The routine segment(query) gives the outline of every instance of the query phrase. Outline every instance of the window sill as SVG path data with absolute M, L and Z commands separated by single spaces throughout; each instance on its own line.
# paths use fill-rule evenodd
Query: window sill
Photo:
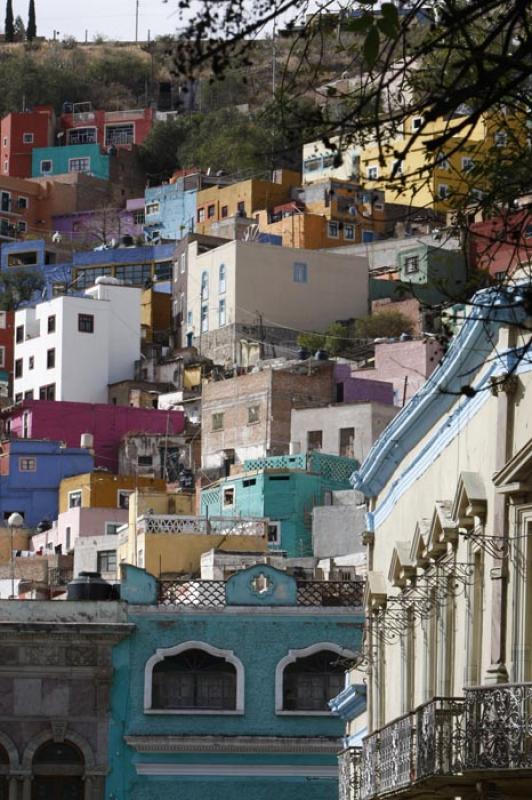
M 314 711 L 310 710 L 306 711 L 294 711 L 282 710 L 276 709 L 276 716 L 310 716 L 331 717 L 336 716 L 330 711 Z
M 189 709 L 185 710 L 175 709 L 144 709 L 144 715 L 177 715 L 181 716 L 185 715 L 192 716 L 217 716 L 221 715 L 226 716 L 242 716 L 245 710 L 197 710 Z

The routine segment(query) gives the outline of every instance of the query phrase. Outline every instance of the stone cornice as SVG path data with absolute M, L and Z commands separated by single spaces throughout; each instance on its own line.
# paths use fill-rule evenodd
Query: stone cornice
M 139 753 L 191 753 L 195 752 L 238 753 L 273 753 L 296 754 L 335 754 L 339 751 L 341 742 L 339 738 L 327 737 L 318 737 L 310 738 L 304 737 L 232 736 L 152 736 L 124 736 L 125 742 Z

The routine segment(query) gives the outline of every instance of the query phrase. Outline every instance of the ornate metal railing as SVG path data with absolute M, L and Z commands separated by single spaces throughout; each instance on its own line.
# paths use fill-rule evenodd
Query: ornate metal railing
M 163 605 L 174 606 L 186 605 L 216 607 L 225 605 L 225 581 L 189 580 L 160 580 L 159 603 Z M 331 606 L 351 607 L 360 605 L 363 590 L 362 582 L 297 581 L 297 604 L 301 606 L 312 606 L 316 607 Z
M 364 581 L 361 579 L 352 581 L 297 581 L 297 599 L 298 605 L 307 606 L 331 606 L 354 607 L 362 605 L 364 589 Z
M 152 514 L 140 516 L 137 520 L 137 528 L 140 533 L 175 534 L 208 534 L 263 536 L 267 536 L 268 520 L 261 518 L 254 518 L 206 517 L 179 515 L 163 515 Z
M 353 800 L 360 796 L 360 786 L 361 768 L 362 748 L 358 747 L 350 747 L 340 752 L 338 756 L 339 780 L 339 800 Z
M 516 683 L 465 689 L 465 743 L 464 754 L 465 768 L 470 770 L 532 768 L 532 683 Z
M 464 721 L 464 701 L 456 698 L 436 698 L 415 711 L 415 724 L 417 736 L 416 776 L 417 780 L 438 775 L 450 775 L 459 774 L 462 770 L 462 749 L 464 741 L 463 729 Z
M 380 731 L 379 742 L 379 776 L 378 787 L 380 792 L 386 792 L 401 788 L 410 784 L 415 776 L 415 733 L 414 718 L 413 714 L 407 714 L 391 723 Z
M 364 740 L 363 749 L 361 760 L 360 779 L 360 800 L 368 800 L 374 796 L 378 790 L 378 779 L 379 775 L 378 768 L 378 748 L 379 742 L 378 737 L 378 733 L 373 733 Z

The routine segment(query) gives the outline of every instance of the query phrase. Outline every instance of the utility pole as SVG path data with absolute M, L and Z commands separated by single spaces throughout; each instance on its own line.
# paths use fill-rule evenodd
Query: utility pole
M 136 5 L 135 26 L 135 43 L 139 42 L 138 41 L 138 31 L 139 11 L 139 0 L 136 0 Z

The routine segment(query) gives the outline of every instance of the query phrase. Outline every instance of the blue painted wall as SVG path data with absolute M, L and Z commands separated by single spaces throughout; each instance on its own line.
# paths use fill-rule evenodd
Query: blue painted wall
M 220 608 L 175 607 L 160 609 L 153 605 L 137 605 L 150 599 L 155 585 L 142 570 L 126 566 L 122 597 L 138 604 L 129 608 L 129 621 L 135 625 L 134 632 L 114 649 L 114 674 L 111 695 L 110 752 L 108 762 L 112 765 L 105 792 L 107 800 L 170 800 L 185 797 L 189 800 L 241 800 L 258 797 L 270 800 L 273 791 L 277 800 L 337 800 L 337 780 L 330 778 L 171 777 L 136 775 L 135 764 L 187 763 L 318 765 L 336 766 L 335 755 L 300 753 L 217 753 L 212 751 L 184 753 L 138 753 L 123 740 L 128 736 L 231 736 L 318 737 L 342 737 L 343 721 L 331 715 L 277 715 L 275 711 L 275 668 L 291 649 L 298 649 L 322 642 L 331 642 L 356 652 L 361 648 L 363 615 L 350 609 L 314 608 L 264 606 L 264 598 L 256 599 L 255 607 L 235 606 Z M 200 641 L 222 649 L 230 649 L 243 662 L 245 673 L 245 702 L 243 715 L 145 714 L 143 709 L 145 664 L 158 648 L 168 648 L 187 641 Z M 239 573 L 230 580 L 235 582 L 233 599 L 243 603 L 252 602 L 245 588 L 259 570 L 279 583 L 280 594 L 290 603 L 291 592 L 287 584 L 294 579 L 269 567 L 260 565 Z
M 188 233 L 193 233 L 196 211 L 196 202 L 197 188 L 185 190 L 183 180 L 179 180 L 175 183 L 146 188 L 145 195 L 146 214 L 145 221 L 145 234 L 147 239 L 161 238 L 166 239 L 181 239 Z M 149 204 L 158 203 L 159 207 L 157 211 L 148 214 Z
M 271 548 L 285 551 L 289 557 L 312 556 L 311 519 L 310 514 L 314 506 L 323 505 L 326 491 L 351 489 L 349 478 L 358 466 L 357 460 L 318 453 L 292 455 L 245 461 L 243 467 L 245 473 L 222 480 L 215 486 L 201 492 L 201 514 L 205 516 L 222 516 L 265 517 L 281 523 L 281 543 L 271 544 Z M 234 502 L 231 506 L 224 503 L 224 489 L 234 488 Z
M 9 455 L 2 455 L 2 473 L 5 469 L 5 459 L 9 459 L 9 473 L 0 475 L 0 518 L 16 510 L 23 514 L 26 524 L 30 527 L 34 527 L 43 519 L 53 520 L 57 518 L 59 484 L 63 478 L 92 471 L 94 467 L 94 458 L 86 449 L 61 447 L 59 442 L 25 439 L 12 439 L 9 444 Z M 21 471 L 19 458 L 35 458 L 35 472 Z
M 70 284 L 72 275 L 72 263 L 46 263 L 53 255 L 47 242 L 43 240 L 26 240 L 2 245 L 0 252 L 0 268 L 3 270 L 24 269 L 41 272 L 44 278 L 45 284 L 43 291 L 35 294 L 32 302 L 38 302 L 42 299 L 51 299 L 54 295 L 54 287 L 60 284 L 66 286 Z M 27 267 L 22 266 L 18 267 L 9 265 L 9 256 L 25 253 L 35 253 L 35 264 Z
M 99 144 L 82 144 L 40 148 L 34 148 L 32 152 L 32 178 L 64 174 L 72 171 L 69 165 L 70 159 L 90 158 L 90 167 L 87 173 L 101 179 L 108 180 L 110 175 L 110 156 L 102 151 Z M 42 161 L 51 161 L 52 167 L 50 171 L 42 171 Z

